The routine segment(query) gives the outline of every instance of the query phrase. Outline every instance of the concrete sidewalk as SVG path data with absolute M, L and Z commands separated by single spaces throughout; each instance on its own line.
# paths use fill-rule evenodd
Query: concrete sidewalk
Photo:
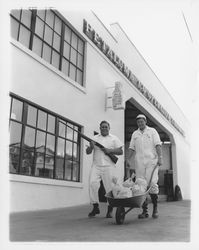
M 106 210 L 106 204 L 102 203 L 100 205 L 101 214 L 93 218 L 88 218 L 87 215 L 91 209 L 90 205 L 81 206 L 61 209 L 32 212 L 15 213 L 10 215 L 10 240 L 14 241 L 33 242 L 37 241 L 54 242 L 104 242 L 144 242 L 148 241 L 161 242 L 188 242 L 190 239 L 190 201 L 167 202 L 159 202 L 159 218 L 155 219 L 151 218 L 152 204 L 149 204 L 149 208 L 150 218 L 142 220 L 137 219 L 137 215 L 140 213 L 141 209 L 135 208 L 127 214 L 123 225 L 116 225 L 115 218 L 109 219 L 105 218 Z M 114 217 L 115 215 L 115 208 L 114 210 Z

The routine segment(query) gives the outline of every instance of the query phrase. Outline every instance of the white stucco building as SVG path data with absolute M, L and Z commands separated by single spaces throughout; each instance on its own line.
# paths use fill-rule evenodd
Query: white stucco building
M 159 183 L 161 194 L 165 194 L 165 174 L 167 169 L 172 178 L 170 184 L 172 190 L 179 184 L 184 199 L 190 199 L 190 165 L 189 124 L 181 111 L 150 67 L 122 29 L 118 23 L 112 24 L 109 31 L 93 12 L 79 12 L 51 10 L 12 10 L 10 15 L 11 19 L 11 38 L 10 45 L 12 66 L 10 95 L 11 99 L 10 120 L 10 183 L 11 211 L 22 211 L 63 207 L 89 203 L 88 186 L 89 173 L 92 161 L 92 156 L 84 154 L 87 142 L 79 137 L 76 130 L 80 131 L 91 137 L 95 132 L 99 132 L 99 123 L 103 120 L 107 120 L 111 125 L 111 133 L 117 135 L 124 144 L 127 150 L 131 134 L 136 128 L 135 117 L 140 113 L 144 113 L 148 120 L 148 125 L 156 128 L 160 135 L 163 145 L 164 164 L 160 172 L 160 179 Z M 118 158 L 117 169 L 118 176 L 123 179 L 125 171 L 125 155 Z M 121 102 L 119 109 L 112 109 L 112 94 L 117 82 L 123 89 L 119 93 L 113 97 L 115 102 Z

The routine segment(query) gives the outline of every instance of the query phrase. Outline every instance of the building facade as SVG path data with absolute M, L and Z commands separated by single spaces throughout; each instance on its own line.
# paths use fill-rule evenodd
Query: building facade
M 124 142 L 125 154 L 119 157 L 115 171 L 122 182 L 125 175 L 125 159 L 132 132 L 136 129 L 135 117 L 140 113 L 147 115 L 148 125 L 156 128 L 162 141 L 164 164 L 160 171 L 159 182 L 161 194 L 167 195 L 165 180 L 166 173 L 171 175 L 169 187 L 173 191 L 176 185 L 180 186 L 183 198 L 190 199 L 190 183 L 189 178 L 190 172 L 189 151 L 189 125 L 183 114 L 150 67 L 122 29 L 118 23 L 112 24 L 109 31 L 93 12 L 86 12 L 58 11 L 54 9 L 39 10 L 35 9 L 17 10 L 10 11 L 11 27 L 11 39 L 10 43 L 11 59 L 10 120 L 10 158 L 9 162 L 10 180 L 11 212 L 56 208 L 84 204 L 89 202 L 88 188 L 89 174 L 93 158 L 85 153 L 87 142 L 79 136 L 79 131 L 90 137 L 99 131 L 99 123 L 103 120 L 109 121 L 111 125 L 111 133 L 116 135 Z

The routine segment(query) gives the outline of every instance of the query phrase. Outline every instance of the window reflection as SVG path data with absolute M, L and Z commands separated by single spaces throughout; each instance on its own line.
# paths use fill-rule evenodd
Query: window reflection
M 68 124 L 67 129 L 67 139 L 73 140 L 73 128 L 72 130 L 73 126 L 72 124 Z
M 51 115 L 48 115 L 48 130 L 47 128 L 48 132 L 55 133 L 55 117 Z
M 36 151 L 39 152 L 44 153 L 45 151 L 45 138 L 46 134 L 44 132 L 38 131 L 37 130 L 36 145 Z
M 47 137 L 46 152 L 46 153 L 50 154 L 54 154 L 55 142 L 55 136 L 53 136 L 48 134 Z
M 29 150 L 25 150 L 25 148 L 22 152 L 22 158 L 21 171 L 20 169 L 21 174 L 27 175 L 31 175 L 33 173 L 34 175 L 33 169 L 34 171 L 34 151 Z
M 37 116 L 36 118 L 37 114 L 37 109 L 29 105 L 28 106 L 28 113 L 27 120 L 27 124 L 34 126 L 36 126 L 36 120 Z
M 38 112 L 38 128 L 45 130 L 46 130 L 46 129 L 47 114 L 46 113 L 40 110 Z
M 20 144 L 21 140 L 21 133 L 22 125 L 16 122 L 11 121 L 10 126 L 10 144 Z
M 20 149 L 20 144 L 13 145 L 11 144 L 9 148 L 9 169 L 10 173 L 18 173 L 19 165 Z
M 31 105 L 26 102 L 24 104 L 13 97 L 11 104 L 12 106 L 10 114 L 10 130 L 9 163 L 9 169 L 10 173 L 49 178 L 53 178 L 72 181 L 79 181 L 79 154 L 78 133 L 73 130 L 79 130 L 79 127 L 74 125 L 73 124 L 41 110 L 32 105 Z M 56 123 L 56 119 L 58 119 L 58 123 Z M 42 128 L 45 131 L 41 131 Z M 55 145 L 56 147 L 56 153 L 55 150 Z
M 35 145 L 35 129 L 29 128 L 31 127 L 26 127 L 25 129 L 25 133 L 24 146 L 26 147 L 33 148 Z
M 66 125 L 65 124 L 67 123 L 63 122 L 65 121 L 59 120 L 59 136 L 65 137 Z
M 56 161 L 56 178 L 61 179 L 63 179 L 64 165 L 64 148 L 65 140 L 60 138 L 58 138 L 57 148 Z
M 17 100 L 18 99 L 13 99 L 12 105 L 11 118 L 16 120 L 21 121 L 22 119 L 22 114 L 23 104 L 22 102 Z

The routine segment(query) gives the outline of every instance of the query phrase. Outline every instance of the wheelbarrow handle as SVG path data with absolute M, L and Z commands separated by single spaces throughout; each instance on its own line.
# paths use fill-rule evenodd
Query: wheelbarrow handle
M 152 186 L 151 185 L 152 179 L 155 171 L 158 166 L 158 165 L 157 163 L 153 170 L 151 174 L 150 180 L 148 186 L 147 190 L 148 188 L 148 192 L 150 190 Z

